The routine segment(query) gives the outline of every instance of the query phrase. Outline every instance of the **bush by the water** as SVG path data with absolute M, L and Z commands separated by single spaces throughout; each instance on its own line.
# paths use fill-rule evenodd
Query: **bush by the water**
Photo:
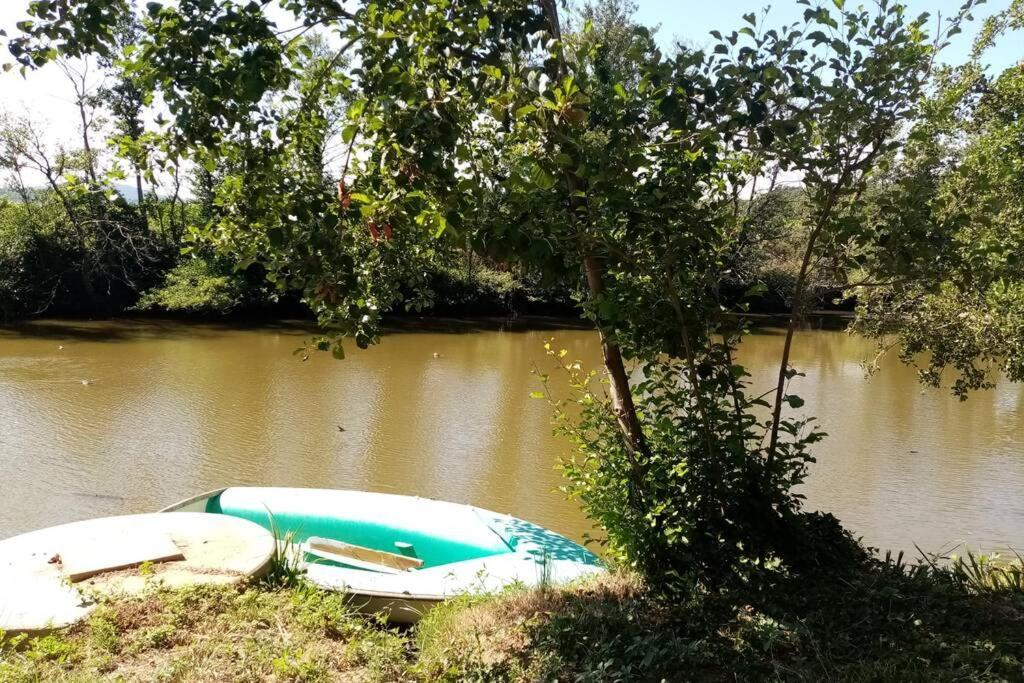
M 147 228 L 136 210 L 119 198 L 112 199 L 103 192 L 80 188 L 61 197 L 50 191 L 34 192 L 24 200 L 0 199 L 0 319 L 7 320 L 46 313 L 88 315 L 117 313 L 134 304 L 139 292 L 154 284 L 162 271 L 173 259 L 173 253 L 168 244 Z
M 0 198 L 0 321 L 43 315 L 108 315 L 139 311 L 152 311 L 201 316 L 257 313 L 310 314 L 298 304 L 302 292 L 279 290 L 266 279 L 266 271 L 258 265 L 239 270 L 236 263 L 206 247 L 186 241 L 189 230 L 203 220 L 203 208 L 195 201 L 182 202 L 178 210 L 155 198 L 149 201 L 146 220 L 124 200 L 96 191 L 80 195 L 82 212 L 94 217 L 80 223 L 89 228 L 80 233 L 55 192 L 39 190 L 23 198 Z M 466 266 L 466 253 L 457 250 L 437 254 L 416 293 L 419 310 L 453 315 L 576 314 L 576 306 L 569 286 L 545 283 L 498 264 L 479 262 Z M 180 224 L 168 228 L 166 214 L 173 210 Z
M 577 316 L 578 312 L 572 289 L 563 283 L 543 283 L 537 278 L 497 264 L 479 263 L 468 267 L 454 264 L 461 257 L 453 255 L 437 263 L 428 281 L 430 309 L 439 314 L 455 313 L 483 315 L 528 313 L 533 314 Z
M 261 283 L 258 278 L 237 270 L 229 263 L 217 258 L 186 258 L 164 274 L 163 282 L 142 294 L 136 305 L 137 309 L 200 314 L 226 314 L 242 309 L 252 309 L 273 304 L 277 298 L 275 293 L 269 290 L 265 282 Z

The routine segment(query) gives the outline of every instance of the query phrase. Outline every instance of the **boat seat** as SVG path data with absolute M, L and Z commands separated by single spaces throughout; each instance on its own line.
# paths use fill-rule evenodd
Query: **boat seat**
M 304 543 L 306 552 L 320 558 L 363 569 L 389 574 L 396 574 L 421 568 L 425 562 L 421 559 L 378 550 L 326 538 L 313 536 Z

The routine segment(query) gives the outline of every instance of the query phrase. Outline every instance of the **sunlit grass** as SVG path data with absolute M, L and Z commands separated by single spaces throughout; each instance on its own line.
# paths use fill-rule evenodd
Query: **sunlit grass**
M 48 635 L 9 638 L 0 650 L 0 682 L 121 680 L 126 681 L 395 681 L 674 680 L 696 678 L 711 680 L 1013 680 L 1024 668 L 1024 605 L 1020 557 L 1003 559 L 972 554 L 910 562 L 901 556 L 797 578 L 780 572 L 767 587 L 694 594 L 684 600 L 667 600 L 652 593 L 640 578 L 622 570 L 567 586 L 518 587 L 496 595 L 459 597 L 429 611 L 415 628 L 394 628 L 380 618 L 359 614 L 347 595 L 320 590 L 289 570 L 288 544 L 282 541 L 279 573 L 248 587 L 202 586 L 172 591 L 155 585 L 142 596 L 104 600 L 85 624 Z

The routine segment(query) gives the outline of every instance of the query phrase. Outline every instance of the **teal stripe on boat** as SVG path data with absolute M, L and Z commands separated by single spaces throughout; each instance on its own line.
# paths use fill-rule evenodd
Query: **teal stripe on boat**
M 287 490 L 230 488 L 207 502 L 206 511 L 248 519 L 269 529 L 275 526 L 281 535 L 291 533 L 295 542 L 301 542 L 314 535 L 388 552 L 398 552 L 395 542 L 411 543 L 414 555 L 424 561 L 424 568 L 511 552 L 507 544 L 467 507 L 444 502 L 385 495 L 370 499 L 355 492 L 323 492 L 312 490 L 296 493 Z M 384 500 L 385 506 L 363 504 Z M 272 523 L 267 509 L 273 516 Z

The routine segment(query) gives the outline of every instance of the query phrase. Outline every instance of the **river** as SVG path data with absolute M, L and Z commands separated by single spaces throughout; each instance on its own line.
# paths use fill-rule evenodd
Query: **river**
M 549 338 L 592 367 L 601 360 L 595 333 L 580 329 L 503 330 L 465 324 L 450 330 L 414 326 L 386 335 L 382 344 L 367 351 L 351 350 L 343 362 L 318 353 L 305 362 L 292 354 L 312 332 L 298 323 L 248 327 L 131 320 L 114 322 L 44 321 L 0 329 L 0 537 L 85 517 L 154 510 L 198 492 L 228 485 L 270 485 L 350 488 L 421 495 L 469 503 L 524 517 L 579 539 L 589 527 L 581 512 L 558 492 L 557 459 L 570 453 L 568 443 L 551 433 L 548 404 L 528 396 L 538 388 L 531 369 L 549 367 L 541 345 Z M 807 401 L 802 411 L 818 416 L 829 437 L 816 448 L 817 460 L 803 489 L 809 507 L 831 511 L 872 546 L 914 551 L 915 545 L 934 552 L 962 542 L 976 549 L 1024 548 L 1024 388 L 1007 384 L 961 403 L 945 392 L 920 387 L 912 370 L 888 358 L 877 375 L 866 380 L 860 362 L 873 354 L 871 343 L 834 330 L 799 332 L 792 362 L 807 374 L 791 387 Z M 739 359 L 753 372 L 755 387 L 769 387 L 783 339 L 776 331 L 763 330 L 744 341 Z

